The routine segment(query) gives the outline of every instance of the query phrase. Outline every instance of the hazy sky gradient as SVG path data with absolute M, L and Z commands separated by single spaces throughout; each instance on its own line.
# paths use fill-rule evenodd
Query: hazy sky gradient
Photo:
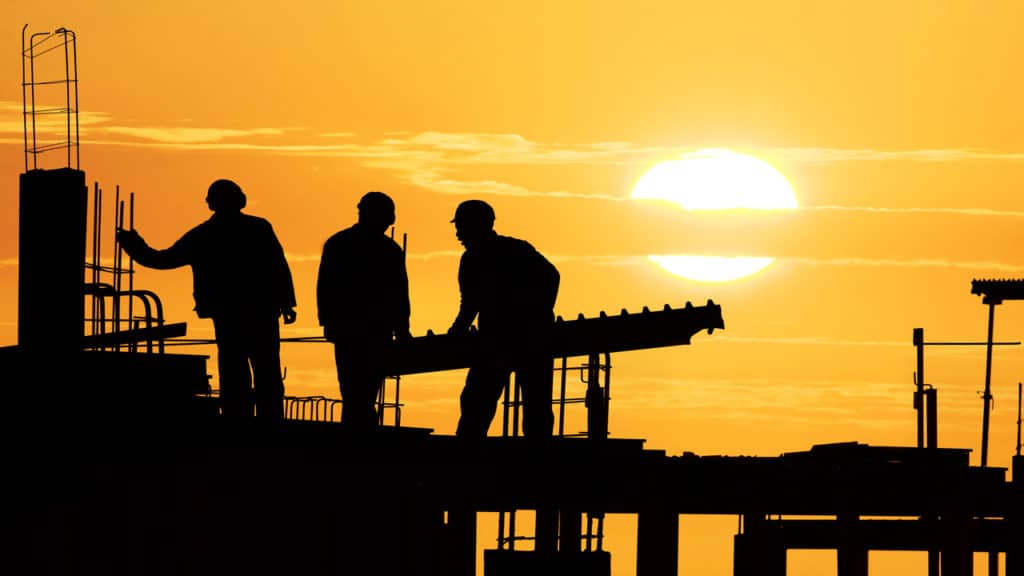
M 17 176 L 23 170 L 19 48 L 24 23 L 36 32 L 66 26 L 78 33 L 82 169 L 103 188 L 109 226 L 115 185 L 136 194 L 136 225 L 150 243 L 162 248 L 209 214 L 202 198 L 214 178 L 234 178 L 249 194 L 248 212 L 270 218 L 290 257 L 298 295 L 298 320 L 284 335 L 317 335 L 314 286 L 320 247 L 329 234 L 354 222 L 357 198 L 370 189 L 385 190 L 397 201 L 397 237 L 408 234 L 413 333 L 446 330 L 458 308 L 458 246 L 449 219 L 459 200 L 480 196 L 495 205 L 498 231 L 527 239 L 556 263 L 563 274 L 557 312 L 567 317 L 714 300 L 722 305 L 726 331 L 694 336 L 693 346 L 616 355 L 610 428 L 615 436 L 640 437 L 669 453 L 778 455 L 817 443 L 856 440 L 882 446 L 914 443 L 912 328 L 924 326 L 927 340 L 984 340 L 987 315 L 979 297 L 970 294 L 971 278 L 1024 277 L 1024 79 L 1019 73 L 1024 6 L 1013 1 L 810 2 L 395 2 L 97 2 L 4 3 L 0 8 L 0 130 L 0 313 L 0 345 L 17 342 Z M 667 202 L 628 200 L 634 183 L 654 163 L 710 146 L 752 154 L 772 164 L 791 181 L 801 208 L 785 212 L 685 213 Z M 941 446 L 973 449 L 972 463 L 979 460 L 984 348 L 928 348 L 927 380 L 939 389 Z M 403 379 L 403 423 L 453 433 L 462 371 Z M 1000 347 L 995 352 L 990 463 L 1006 467 L 1015 441 L 1016 383 L 1024 378 L 1024 348 Z M 702 284 L 670 276 L 646 259 L 647 254 L 774 256 L 777 261 L 755 277 L 726 284 Z M 288 393 L 338 396 L 330 350 L 322 345 L 285 344 Z M 212 337 L 212 327 L 191 312 L 191 277 L 188 271 L 139 271 L 136 285 L 159 291 L 171 321 L 188 321 L 190 337 Z M 1009 302 L 996 312 L 996 339 L 1020 340 L 1024 303 Z M 730 531 L 699 549 L 707 551 L 703 574 L 729 574 Z M 924 573 L 923 558 L 884 560 L 891 573 Z M 613 551 L 616 575 L 633 573 L 629 544 Z M 792 565 L 790 574 L 816 573 L 816 560 Z M 629 522 L 615 538 L 629 542 Z

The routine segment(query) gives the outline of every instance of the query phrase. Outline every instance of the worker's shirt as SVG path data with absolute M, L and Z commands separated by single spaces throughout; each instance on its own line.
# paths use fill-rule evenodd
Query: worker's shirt
M 335 334 L 360 335 L 370 334 L 385 335 L 408 332 L 410 311 L 407 275 L 404 254 L 396 242 L 384 234 L 367 230 L 358 223 L 328 238 L 324 245 L 317 279 L 317 301 L 319 321 L 330 340 Z
M 270 223 L 265 219 L 237 212 L 216 214 L 186 233 L 170 247 L 164 250 L 155 250 L 145 245 L 132 256 L 143 266 L 166 269 L 188 265 L 192 267 L 195 309 L 200 318 L 234 315 L 276 314 L 284 308 L 293 308 L 296 304 L 292 277 L 281 245 Z
M 495 234 L 477 246 L 464 252 L 461 258 L 458 277 L 461 295 L 460 311 L 454 325 L 461 327 L 469 326 L 477 315 L 480 332 L 520 333 L 551 323 L 560 279 L 557 269 L 527 241 Z

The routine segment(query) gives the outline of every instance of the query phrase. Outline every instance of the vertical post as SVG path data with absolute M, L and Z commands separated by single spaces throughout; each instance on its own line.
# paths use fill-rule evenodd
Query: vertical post
M 924 391 L 927 419 L 927 448 L 933 449 L 938 447 L 937 440 L 937 390 L 934 388 L 929 388 Z
M 1012 459 L 1012 487 L 1018 497 L 1013 499 L 1008 516 L 1008 542 L 1024 542 L 1024 456 L 1020 455 L 1018 445 L 1018 452 Z M 1019 546 L 1007 549 L 1005 570 L 1006 576 L 1024 576 L 1024 550 Z
M 971 522 L 969 514 L 961 508 L 945 514 L 940 521 L 942 534 L 943 547 L 940 554 L 940 571 L 943 576 L 970 576 L 973 572 L 973 564 Z
M 838 576 L 868 576 L 868 550 L 862 543 L 859 532 L 859 518 L 857 514 L 846 513 L 838 515 L 837 520 L 839 535 L 839 544 L 837 550 L 837 560 Z
M 924 407 L 923 403 L 924 371 L 924 347 L 923 328 L 913 328 L 913 343 L 916 348 L 916 390 L 914 396 L 914 407 L 916 411 L 917 427 L 916 426 L 917 444 L 918 448 L 924 448 Z
M 674 511 L 667 509 L 644 510 L 639 513 L 637 539 L 637 576 L 675 576 L 678 572 L 678 541 L 679 537 L 678 522 L 678 516 Z
M 763 514 L 749 513 L 742 516 L 743 530 L 734 536 L 734 553 L 733 576 L 786 576 L 787 551 L 779 529 L 768 522 Z
M 559 512 L 559 550 L 563 553 L 580 553 L 582 544 L 581 540 L 582 530 L 582 513 L 575 510 L 566 510 L 564 509 Z
M 567 374 L 567 360 L 566 356 L 561 358 L 559 408 L 558 437 L 564 437 L 564 432 L 565 408 L 566 396 Z
M 448 511 L 446 531 L 448 536 L 447 541 L 449 552 L 447 556 L 449 563 L 447 573 L 456 576 L 475 576 L 476 568 L 476 535 L 477 527 L 476 512 L 470 509 L 453 509 Z
M 588 438 L 604 440 L 607 436 L 607 403 L 600 382 L 600 357 L 597 353 L 588 355 L 588 368 L 587 389 L 585 396 L 585 404 L 587 408 L 588 428 Z
M 988 576 L 999 576 L 999 552 L 994 550 L 987 553 L 988 559 Z
M 928 576 L 940 576 L 940 552 L 936 549 L 928 549 L 928 570 L 927 572 Z
M 991 300 L 988 302 L 989 308 L 987 341 L 985 386 L 983 396 L 983 413 L 982 436 L 981 461 L 981 467 L 987 467 L 989 427 L 990 418 L 991 392 L 991 372 L 994 322 L 994 309 L 998 301 Z
M 1017 431 L 1016 456 L 1021 456 L 1021 427 L 1022 421 L 1021 414 L 1022 392 L 1022 384 L 1020 381 L 1018 384 L 1018 408 Z
M 555 508 L 541 506 L 537 508 L 535 512 L 535 551 L 539 553 L 548 554 L 552 554 L 557 551 L 558 543 L 558 529 L 559 517 L 558 512 Z

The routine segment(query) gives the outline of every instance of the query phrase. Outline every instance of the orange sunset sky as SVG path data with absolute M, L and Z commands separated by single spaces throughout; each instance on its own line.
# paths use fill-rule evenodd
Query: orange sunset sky
M 153 246 L 165 247 L 210 214 L 202 199 L 211 180 L 232 177 L 249 195 L 248 213 L 269 218 L 286 250 L 296 285 L 298 322 L 284 329 L 284 336 L 319 336 L 315 302 L 316 269 L 324 239 L 356 220 L 355 202 L 369 189 L 384 190 L 397 201 L 397 237 L 407 233 L 413 334 L 446 330 L 458 310 L 458 244 L 449 221 L 458 202 L 474 196 L 495 206 L 497 232 L 527 239 L 558 266 L 563 277 L 556 312 L 568 317 L 713 300 L 722 306 L 726 331 L 696 335 L 691 346 L 613 355 L 611 435 L 638 438 L 671 454 L 776 455 L 821 443 L 853 441 L 877 445 L 914 445 L 912 328 L 924 327 L 927 340 L 985 340 L 987 309 L 969 289 L 972 278 L 1024 277 L 1024 78 L 1021 74 L 1023 4 L 1010 1 L 725 2 L 255 1 L 79 2 L 44 0 L 0 4 L 0 195 L 0 346 L 17 343 L 18 174 L 24 171 L 21 111 L 21 28 L 37 33 L 64 26 L 77 32 L 82 170 L 105 190 L 105 223 L 112 222 L 114 185 L 135 193 L 136 227 Z M 768 161 L 793 184 L 798 210 L 687 212 L 668 202 L 629 199 L 634 184 L 653 164 L 708 147 L 732 149 Z M 971 463 L 980 463 L 984 347 L 927 349 L 926 381 L 939 389 L 939 446 L 972 449 Z M 1016 442 L 1016 384 L 1024 378 L 1024 346 L 1005 346 L 994 351 L 989 464 L 1007 467 Z M 403 424 L 454 433 L 463 371 L 403 378 Z M 735 520 L 682 518 L 681 573 L 729 574 Z M 701 283 L 673 276 L 648 261 L 647 254 L 772 256 L 777 261 L 755 276 L 726 283 Z M 331 349 L 325 344 L 285 344 L 288 395 L 338 395 Z M 190 338 L 212 338 L 212 324 L 193 315 L 190 270 L 142 270 L 134 285 L 158 291 L 170 321 L 188 321 Z M 996 309 L 995 339 L 1021 340 L 1024 302 L 1009 302 Z M 616 574 L 632 574 L 628 536 L 609 537 Z M 830 558 L 805 551 L 792 557 L 790 574 L 811 573 Z M 872 554 L 873 574 L 907 560 Z M 910 570 L 924 574 L 924 555 L 913 555 Z M 44 370 L 17 385 L 40 386 Z M 108 226 L 104 256 L 109 258 L 113 230 Z M 174 350 L 213 355 L 212 347 Z

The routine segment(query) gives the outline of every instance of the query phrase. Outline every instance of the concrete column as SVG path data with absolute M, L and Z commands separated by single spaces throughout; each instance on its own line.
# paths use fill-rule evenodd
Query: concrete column
M 559 550 L 563 553 L 579 553 L 582 549 L 581 534 L 582 536 L 582 513 L 578 511 L 562 510 L 559 515 Z
M 971 529 L 971 520 L 969 516 L 961 511 L 952 511 L 943 515 L 939 522 L 940 526 L 942 547 L 940 554 L 940 571 L 943 576 L 973 576 L 973 537 Z
M 855 514 L 842 514 L 837 517 L 839 540 L 837 552 L 838 576 L 868 576 L 868 550 L 863 544 L 859 529 L 859 517 Z
M 1016 497 L 1011 504 L 1011 508 L 1008 512 L 1008 528 L 1009 534 L 1007 540 L 1011 543 L 1019 543 L 1024 542 L 1024 456 L 1015 455 L 1012 460 L 1012 490 Z M 1024 576 L 1024 547 L 1011 545 L 1006 553 L 1005 566 L 1006 576 Z
M 455 576 L 476 576 L 476 541 L 477 523 L 476 512 L 468 509 L 454 509 L 448 511 L 446 527 L 448 555 L 448 569 L 446 573 Z
M 676 576 L 678 572 L 678 541 L 679 537 L 678 522 L 678 515 L 672 510 L 649 510 L 640 512 L 638 522 L 637 563 L 637 576 Z
M 535 510 L 535 550 L 540 553 L 554 553 L 557 549 L 558 519 L 558 514 L 557 510 L 551 508 L 543 507 Z
M 44 349 L 49 352 L 70 352 L 80 350 L 84 331 L 84 267 L 86 255 L 87 190 L 84 172 L 68 168 L 50 170 L 32 170 L 20 175 L 18 343 L 20 347 L 35 350 Z
M 744 514 L 744 532 L 734 537 L 733 576 L 786 576 L 787 561 L 787 552 L 780 528 L 765 521 L 764 514 Z

